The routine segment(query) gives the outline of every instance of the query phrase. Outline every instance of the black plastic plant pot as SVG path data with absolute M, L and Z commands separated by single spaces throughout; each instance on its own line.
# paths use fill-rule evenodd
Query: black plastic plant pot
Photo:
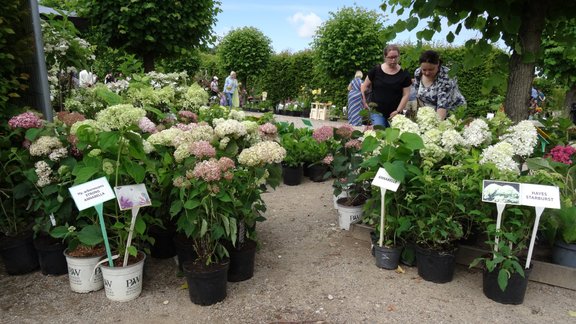
M 69 273 L 66 260 L 64 253 L 66 246 L 60 242 L 54 241 L 44 236 L 40 236 L 33 241 L 36 250 L 41 271 L 45 275 L 61 275 Z
M 422 248 L 416 245 L 416 262 L 419 276 L 423 278 L 424 280 L 436 283 L 446 283 L 452 281 L 455 269 L 455 251 L 445 252 L 440 252 Z
M 212 305 L 223 300 L 227 297 L 227 277 L 229 265 L 229 261 L 227 259 L 225 262 L 214 264 L 209 268 L 207 269 L 202 266 L 201 262 L 186 262 L 183 267 L 187 280 L 190 300 L 195 304 L 205 306 Z
M 523 303 L 527 287 L 529 275 L 531 273 L 531 269 L 524 269 L 525 275 L 523 278 L 519 273 L 514 273 L 509 277 L 506 289 L 502 291 L 498 284 L 498 275 L 499 271 L 497 267 L 492 272 L 488 272 L 488 270 L 484 269 L 483 274 L 483 292 L 486 297 L 496 302 L 503 304 L 519 305 Z
M 37 254 L 33 244 L 32 232 L 28 232 L 15 237 L 4 237 L 0 243 L 0 253 L 4 262 L 6 271 L 10 275 L 20 275 L 29 273 L 38 269 L 39 265 Z
M 257 242 L 249 240 L 243 244 L 241 248 L 237 249 L 233 247 L 228 250 L 230 258 L 230 264 L 228 272 L 228 282 L 238 282 L 247 280 L 253 277 L 254 271 L 255 258 L 257 246 Z

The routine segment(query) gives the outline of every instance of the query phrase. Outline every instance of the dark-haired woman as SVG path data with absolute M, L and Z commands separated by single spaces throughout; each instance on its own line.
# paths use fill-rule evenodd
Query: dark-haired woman
M 449 69 L 443 65 L 437 52 L 429 50 L 422 53 L 419 60 L 420 66 L 414 73 L 415 80 L 414 85 L 416 92 L 419 106 L 429 106 L 435 108 L 439 118 L 443 120 L 446 118 L 448 111 L 452 110 L 459 106 L 466 105 L 466 101 L 462 94 L 460 93 L 456 79 L 450 78 L 448 74 Z
M 371 101 L 377 104 L 375 109 L 377 113 L 371 113 L 372 125 L 379 125 L 385 127 L 389 127 L 388 119 L 393 117 L 404 110 L 409 98 L 411 81 L 410 74 L 402 69 L 399 63 L 400 51 L 397 45 L 388 45 L 384 50 L 384 63 L 378 65 L 371 69 L 361 87 L 362 97 L 364 107 L 368 109 L 368 104 L 366 100 L 365 93 L 367 88 L 372 87 L 372 97 Z

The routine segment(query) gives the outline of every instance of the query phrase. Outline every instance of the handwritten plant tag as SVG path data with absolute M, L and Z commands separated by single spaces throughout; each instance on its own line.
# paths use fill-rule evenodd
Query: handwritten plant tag
M 150 206 L 152 204 L 146 189 L 145 184 L 138 184 L 134 185 L 118 186 L 113 188 L 116 193 L 118 203 L 121 210 L 127 210 L 132 209 L 138 207 Z
M 396 192 L 400 184 L 400 182 L 391 177 L 388 173 L 384 168 L 379 168 L 378 172 L 377 173 L 372 182 L 372 185 L 380 187 L 383 189 L 390 190 Z
M 79 211 L 104 203 L 104 202 L 115 198 L 114 193 L 105 176 L 76 186 L 69 187 L 69 191 Z

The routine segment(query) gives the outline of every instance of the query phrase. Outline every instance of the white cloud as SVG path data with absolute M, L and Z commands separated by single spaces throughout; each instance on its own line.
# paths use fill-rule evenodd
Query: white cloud
M 292 25 L 297 26 L 298 36 L 302 38 L 307 38 L 311 37 L 315 34 L 316 30 L 321 24 L 323 20 L 319 16 L 314 13 L 304 14 L 300 12 L 295 13 L 295 14 L 288 18 L 288 20 Z

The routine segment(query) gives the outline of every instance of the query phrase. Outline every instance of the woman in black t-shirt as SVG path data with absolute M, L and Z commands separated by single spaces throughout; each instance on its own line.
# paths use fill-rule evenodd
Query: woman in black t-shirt
M 411 80 L 410 74 L 402 69 L 398 63 L 400 54 L 398 46 L 394 45 L 388 45 L 384 50 L 384 63 L 374 67 L 369 72 L 361 87 L 362 92 L 364 109 L 369 107 L 364 94 L 367 88 L 372 87 L 372 95 L 371 102 L 378 104 L 371 116 L 373 126 L 379 125 L 385 127 L 389 127 L 388 119 L 393 117 L 404 110 L 408 101 L 410 92 Z

